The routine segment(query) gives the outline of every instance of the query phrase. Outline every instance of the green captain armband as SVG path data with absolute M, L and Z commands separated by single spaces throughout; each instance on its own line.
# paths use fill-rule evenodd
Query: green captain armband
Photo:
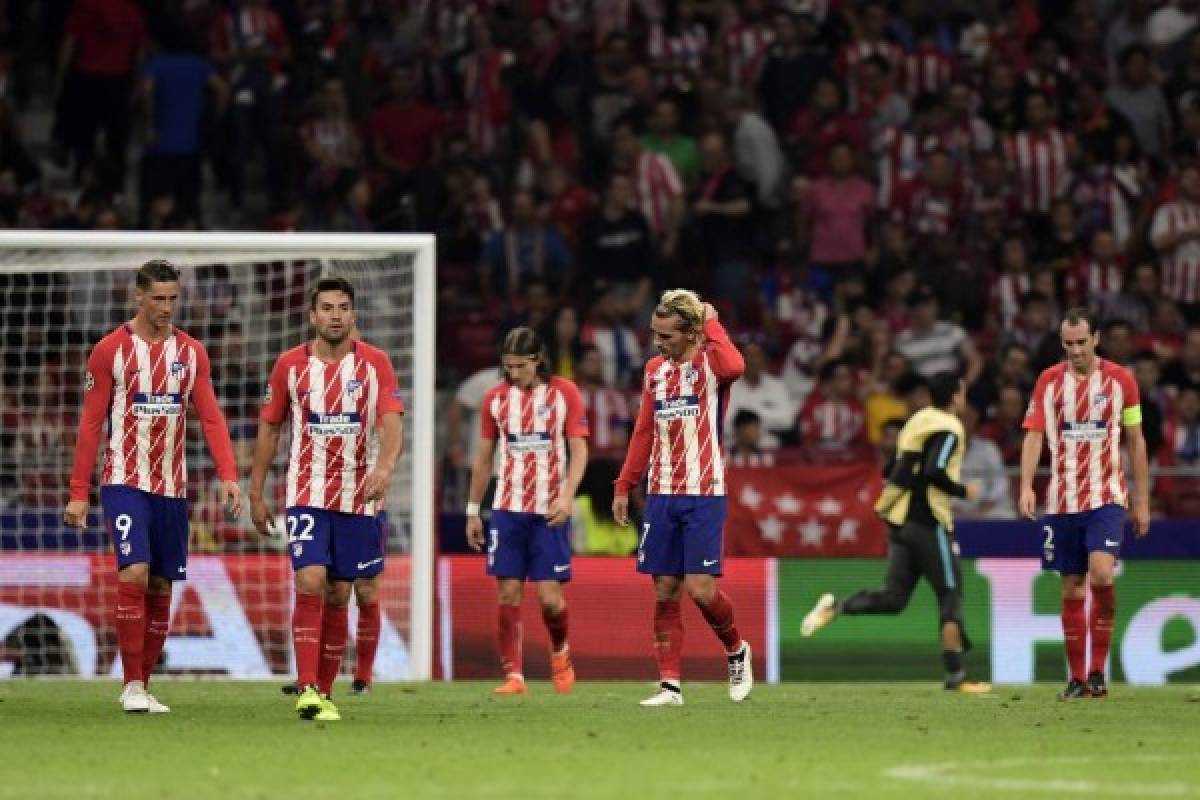
M 1123 408 L 1121 415 L 1121 421 L 1124 426 L 1129 426 L 1140 425 L 1143 420 L 1142 411 L 1140 405 Z

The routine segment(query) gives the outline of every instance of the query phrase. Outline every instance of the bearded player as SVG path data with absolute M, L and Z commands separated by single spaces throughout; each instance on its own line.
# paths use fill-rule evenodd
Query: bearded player
M 1051 477 L 1046 494 L 1046 514 L 1039 520 L 1043 542 L 1043 566 L 1060 572 L 1062 584 L 1061 616 L 1070 679 L 1059 700 L 1107 696 L 1105 672 L 1115 614 L 1114 576 L 1124 531 L 1128 501 L 1119 446 L 1124 437 L 1133 472 L 1134 494 L 1131 511 L 1134 530 L 1139 538 L 1149 531 L 1148 463 L 1137 382 L 1127 368 L 1097 357 L 1098 336 L 1094 316 L 1086 309 L 1071 309 L 1062 321 L 1059 335 L 1068 360 L 1041 372 L 1023 424 L 1026 431 L 1021 454 L 1019 511 L 1023 516 L 1035 520 L 1037 508 L 1033 480 L 1045 440 L 1051 455 Z M 1092 592 L 1091 616 L 1084 616 L 1087 586 Z M 1090 633 L 1091 644 L 1088 664 L 1087 639 Z
M 681 665 L 683 634 L 680 600 L 685 588 L 723 645 L 727 660 L 730 699 L 741 703 L 753 687 L 751 647 L 737 633 L 733 606 L 716 581 L 722 573 L 723 527 L 728 507 L 720 433 L 730 385 L 744 372 L 744 360 L 717 319 L 717 311 L 689 290 L 676 289 L 664 292 L 652 318 L 653 339 L 659 353 L 645 366 L 642 402 L 625 462 L 615 487 L 613 517 L 621 526 L 629 523 L 629 495 L 645 473 L 648 477 L 647 500 L 638 549 L 638 571 L 653 576 L 656 600 L 654 616 L 655 648 L 660 677 L 660 691 L 640 704 L 644 706 L 682 706 Z
M 97 343 L 87 361 L 83 407 L 70 484 L 70 500 L 64 512 L 65 524 L 81 528 L 86 526 L 91 479 L 105 419 L 109 423 L 100 493 L 105 521 L 116 551 L 118 575 L 115 623 L 124 683 L 119 702 L 125 712 L 166 713 L 170 709 L 147 691 L 151 672 L 159 660 L 169 629 L 172 581 L 185 580 L 189 527 L 186 493 L 186 413 L 189 403 L 195 407 L 221 483 L 221 498 L 230 514 L 239 515 L 242 501 L 231 440 L 211 382 L 208 354 L 201 344 L 171 324 L 180 293 L 178 269 L 165 260 L 151 260 L 137 270 L 135 287 L 136 315 Z
M 501 695 L 527 694 L 522 664 L 520 615 L 525 580 L 534 581 L 544 622 L 551 641 L 551 676 L 556 693 L 569 694 L 576 679 L 567 644 L 568 615 L 562 587 L 571 577 L 570 516 L 587 461 L 587 428 L 583 403 L 575 383 L 550 374 L 547 352 L 541 337 L 529 327 L 517 327 L 506 335 L 500 352 L 504 381 L 486 392 L 480 407 L 480 442 L 473 465 L 466 513 L 468 542 L 477 552 L 487 545 L 487 572 L 498 581 L 498 642 L 505 682 L 493 691 Z M 497 446 L 500 454 L 495 495 L 486 540 L 479 506 L 490 477 Z
M 386 353 L 350 336 L 355 326 L 354 289 L 343 277 L 321 278 L 311 292 L 310 322 L 317 333 L 314 339 L 282 354 L 273 366 L 261 415 L 249 488 L 253 523 L 261 533 L 267 533 L 270 515 L 262 493 L 284 419 L 290 419 L 291 435 L 286 488 L 286 526 L 295 577 L 293 640 L 300 692 L 294 708 L 303 720 L 336 721 L 341 717 L 331 697 L 348 638 L 348 602 L 355 581 L 382 573 L 385 553 L 377 506 L 385 494 L 402 447 L 402 406 L 394 372 Z

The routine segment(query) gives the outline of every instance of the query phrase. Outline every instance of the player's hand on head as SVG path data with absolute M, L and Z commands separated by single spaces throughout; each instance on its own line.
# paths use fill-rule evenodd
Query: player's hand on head
M 466 534 L 468 544 L 474 551 L 478 552 L 482 550 L 485 541 L 482 521 L 480 517 L 472 515 L 467 517 Z
M 704 314 L 703 321 L 716 320 L 718 319 L 718 313 L 714 305 L 707 302 L 703 304 Z
M 86 521 L 89 505 L 87 501 L 70 501 L 66 507 L 63 518 L 66 525 L 73 527 L 82 528 L 86 527 Z
M 614 521 L 621 526 L 625 526 L 629 524 L 629 518 L 628 511 L 629 501 L 628 496 L 621 496 L 619 495 L 614 497 L 612 508 Z

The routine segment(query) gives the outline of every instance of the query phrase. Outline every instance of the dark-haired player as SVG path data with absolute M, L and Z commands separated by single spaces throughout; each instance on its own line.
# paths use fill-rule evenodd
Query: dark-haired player
M 189 403 L 196 408 L 221 484 L 222 501 L 233 515 L 240 513 L 241 495 L 230 436 L 211 383 L 209 358 L 202 344 L 171 324 L 180 293 L 178 269 L 165 260 L 146 262 L 136 273 L 136 315 L 97 343 L 87 362 L 84 389 L 84 403 L 64 519 L 67 525 L 85 527 L 91 480 L 105 419 L 109 423 L 100 493 L 106 525 L 113 540 L 118 569 L 115 621 L 124 685 L 119 701 L 126 712 L 164 713 L 170 710 L 147 691 L 150 674 L 160 658 L 169 627 L 172 581 L 185 579 L 189 528 L 186 494 L 186 414 Z
M 1066 361 L 1044 370 L 1038 378 L 1024 423 L 1026 432 L 1021 454 L 1019 512 L 1028 519 L 1036 519 L 1037 501 L 1032 482 L 1045 440 L 1051 455 L 1051 479 L 1046 492 L 1045 515 L 1039 520 L 1043 544 L 1043 566 L 1060 572 L 1062 583 L 1061 616 L 1070 680 L 1058 698 L 1066 700 L 1107 695 L 1105 672 L 1115 614 L 1114 579 L 1129 503 L 1119 446 L 1124 438 L 1133 472 L 1134 496 L 1130 511 L 1137 537 L 1149 531 L 1148 463 L 1138 386 L 1129 369 L 1096 356 L 1099 339 L 1095 319 L 1086 308 L 1069 310 L 1059 328 Z M 1090 617 L 1084 615 L 1088 585 L 1093 593 Z M 1090 666 L 1087 662 L 1087 639 L 1090 632 Z
M 480 408 L 481 440 L 472 468 L 467 515 L 467 539 L 477 552 L 486 545 L 488 574 L 496 578 L 498 590 L 498 643 L 505 682 L 494 690 L 496 694 L 515 695 L 527 693 L 522 667 L 520 614 L 525 580 L 534 581 L 551 645 L 551 675 L 556 693 L 569 693 L 576 679 L 567 644 L 568 616 L 561 585 L 571 578 L 570 517 L 576 493 L 586 467 L 588 430 L 581 395 L 573 382 L 548 375 L 547 351 L 539 335 L 528 327 L 518 327 L 508 332 L 500 350 L 504 380 L 486 393 Z M 489 480 L 496 448 L 500 447 L 496 489 L 486 538 L 479 506 Z
M 354 288 L 344 277 L 321 278 L 311 292 L 310 322 L 316 331 L 315 338 L 280 355 L 271 373 L 260 419 L 249 489 L 253 522 L 260 532 L 267 533 L 269 514 L 262 492 L 284 420 L 291 420 L 291 436 L 286 483 L 286 531 L 295 574 L 295 605 L 292 624 L 299 693 L 295 708 L 301 718 L 332 722 L 341 718 L 331 696 L 348 638 L 348 602 L 355 581 L 381 574 L 386 553 L 376 507 L 385 494 L 401 450 L 403 405 L 391 361 L 383 352 L 352 336 L 355 329 Z

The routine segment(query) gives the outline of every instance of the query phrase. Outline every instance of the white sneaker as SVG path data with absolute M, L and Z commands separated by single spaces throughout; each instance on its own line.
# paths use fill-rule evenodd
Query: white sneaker
M 727 656 L 729 681 L 729 698 L 736 703 L 740 703 L 749 695 L 753 687 L 752 652 L 748 643 L 743 640 L 742 647 L 737 653 Z
M 685 705 L 680 688 L 676 685 L 672 685 L 664 682 L 660 684 L 660 690 L 654 695 L 640 702 L 641 707 L 680 706 Z
M 123 710 L 128 713 L 145 713 L 150 710 L 149 697 L 141 680 L 134 680 L 125 685 L 119 698 L 119 702 Z
M 836 601 L 832 593 L 824 593 L 818 600 L 811 611 L 806 615 L 802 622 L 801 631 L 803 637 L 810 637 L 818 630 L 833 620 L 836 616 Z
M 148 704 L 148 712 L 153 714 L 170 713 L 170 707 L 162 703 L 152 694 L 148 691 L 145 692 Z

